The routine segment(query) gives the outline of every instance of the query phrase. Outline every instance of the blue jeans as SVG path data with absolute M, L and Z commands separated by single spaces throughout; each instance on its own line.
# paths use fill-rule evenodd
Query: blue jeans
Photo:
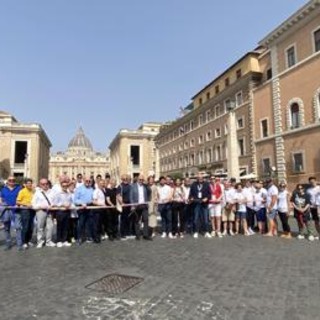
M 167 204 L 158 204 L 158 210 L 161 216 L 161 225 L 162 233 L 168 233 L 172 232 L 172 215 L 171 204 L 169 203 L 165 203 Z
M 204 233 L 209 231 L 209 225 L 208 208 L 207 204 L 199 203 L 195 203 L 194 208 L 194 232 L 199 233 L 201 229 L 200 228 L 202 223 Z

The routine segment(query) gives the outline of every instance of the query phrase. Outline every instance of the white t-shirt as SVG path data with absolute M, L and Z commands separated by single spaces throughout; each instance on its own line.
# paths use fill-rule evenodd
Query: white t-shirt
M 280 212 L 284 212 L 287 213 L 289 209 L 288 206 L 288 200 L 287 202 L 288 196 L 288 191 L 286 190 L 282 190 L 284 191 L 280 191 L 278 197 L 278 209 Z
M 98 189 L 94 189 L 93 194 L 93 199 L 99 206 L 103 206 L 106 205 L 105 196 L 105 195 L 101 189 L 97 188 Z
M 317 206 L 317 198 L 319 198 L 320 190 L 320 186 L 314 186 L 316 187 L 312 187 L 308 188 L 307 192 L 310 196 L 311 206 L 313 207 Z
M 256 211 L 260 210 L 260 209 L 265 207 L 265 202 L 264 202 L 267 198 L 267 193 L 266 189 L 262 188 L 258 190 L 258 188 L 254 194 L 253 193 L 254 206 L 254 210 Z
M 254 187 L 247 187 L 243 188 L 243 193 L 245 196 L 247 200 L 247 207 L 251 208 L 252 210 L 253 208 L 253 195 L 255 191 Z
M 233 202 L 240 202 L 237 207 L 237 211 L 242 212 L 246 212 L 246 198 L 243 191 L 239 192 L 240 191 L 235 191 L 233 197 Z
M 166 203 L 170 201 L 171 201 L 172 195 L 172 188 L 170 186 L 166 185 L 160 186 L 162 185 L 158 186 L 158 203 L 161 204 Z
M 276 196 L 278 199 L 278 193 L 279 195 L 278 188 L 274 185 L 272 185 L 268 188 L 267 193 L 267 205 L 269 208 L 272 202 L 272 196 Z M 277 210 L 277 201 L 275 201 L 275 203 L 273 207 L 272 206 L 271 210 Z

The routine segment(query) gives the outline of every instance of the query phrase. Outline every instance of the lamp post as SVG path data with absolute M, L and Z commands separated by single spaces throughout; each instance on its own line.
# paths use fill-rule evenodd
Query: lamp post
M 227 142 L 228 152 L 227 156 L 228 156 L 227 162 L 228 172 L 228 176 L 231 177 L 235 178 L 238 180 L 240 176 L 239 167 L 238 145 L 237 136 L 236 122 L 235 111 L 234 112 L 235 106 L 236 106 L 235 101 L 231 101 L 229 106 L 227 110 L 228 114 L 228 122 L 227 120 L 228 127 L 228 131 Z

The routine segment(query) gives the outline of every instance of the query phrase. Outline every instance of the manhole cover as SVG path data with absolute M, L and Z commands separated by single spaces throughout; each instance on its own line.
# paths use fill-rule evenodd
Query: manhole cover
M 123 293 L 137 285 L 143 281 L 143 278 L 135 277 L 126 275 L 116 274 L 110 274 L 86 286 L 86 288 L 92 290 L 101 292 L 113 295 Z

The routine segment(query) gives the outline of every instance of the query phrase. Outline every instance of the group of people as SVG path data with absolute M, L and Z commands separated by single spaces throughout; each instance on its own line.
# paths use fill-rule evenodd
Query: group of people
M 234 178 L 222 179 L 212 176 L 207 179 L 200 172 L 193 183 L 188 177 L 183 180 L 161 176 L 156 184 L 153 176 L 146 178 L 141 174 L 132 182 L 130 176 L 125 174 L 121 176 L 121 183 L 117 185 L 115 179 L 106 176 L 104 180 L 101 176 L 87 178 L 78 173 L 75 181 L 64 175 L 60 176 L 58 183 L 52 185 L 47 178 L 42 178 L 36 186 L 31 179 L 26 179 L 23 186 L 17 184 L 14 177 L 9 177 L 0 192 L 0 210 L 5 236 L 5 250 L 12 248 L 11 227 L 16 229 L 16 244 L 19 251 L 24 250 L 34 245 L 38 248 L 46 247 L 68 247 L 75 243 L 80 245 L 84 242 L 98 243 L 106 239 L 113 240 L 141 239 L 150 241 L 159 233 L 162 238 L 183 238 L 187 233 L 198 239 L 200 234 L 207 238 L 240 235 L 250 236 L 257 233 L 270 237 L 278 236 L 278 216 L 282 225 L 281 237 L 291 239 L 292 235 L 288 220 L 291 211 L 293 210 L 299 231 L 297 238 L 302 239 L 306 238 L 312 241 L 319 238 L 320 230 L 319 220 L 320 202 L 320 187 L 315 177 L 310 177 L 307 185 L 298 184 L 295 190 L 289 192 L 285 183 L 281 181 L 277 186 L 272 179 L 237 182 Z M 33 239 L 34 230 L 36 234 L 36 244 Z M 162 221 L 158 230 L 158 220 Z

